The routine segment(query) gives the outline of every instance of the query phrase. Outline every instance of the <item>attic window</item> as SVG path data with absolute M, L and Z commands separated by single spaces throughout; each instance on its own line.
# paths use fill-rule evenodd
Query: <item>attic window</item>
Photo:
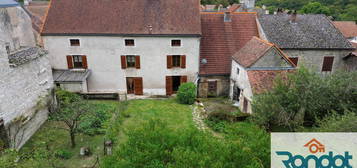
M 135 42 L 134 39 L 125 39 L 125 46 L 135 46 Z
M 80 46 L 80 40 L 78 39 L 70 39 L 70 45 L 73 46 Z
M 172 40 L 171 42 L 171 46 L 175 47 L 180 46 L 181 46 L 181 40 Z

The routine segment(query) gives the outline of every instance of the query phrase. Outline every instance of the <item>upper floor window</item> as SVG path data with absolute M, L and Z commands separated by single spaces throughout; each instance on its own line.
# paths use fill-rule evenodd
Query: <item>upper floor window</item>
M 181 40 L 172 40 L 171 42 L 171 46 L 176 47 L 181 46 Z
M 175 67 L 186 68 L 186 56 L 184 55 L 168 55 L 167 58 L 167 68 L 169 69 Z
M 73 46 L 80 46 L 80 40 L 78 39 L 70 39 L 70 45 Z
M 87 59 L 85 55 L 69 55 L 68 54 L 67 59 L 68 68 L 71 69 L 75 68 L 76 69 L 87 69 Z
M 238 69 L 237 67 L 237 75 L 239 75 L 240 71 L 239 67 Z
M 134 39 L 125 39 L 125 46 L 135 46 L 135 42 Z
M 140 68 L 140 56 L 136 55 L 122 55 L 121 58 L 121 63 L 122 69 L 131 68 L 141 69 Z
M 323 72 L 328 72 L 332 71 L 334 59 L 334 57 L 328 56 L 329 57 L 324 57 L 322 69 Z
M 180 67 L 181 65 L 181 56 L 179 55 L 173 55 L 172 57 L 173 67 Z

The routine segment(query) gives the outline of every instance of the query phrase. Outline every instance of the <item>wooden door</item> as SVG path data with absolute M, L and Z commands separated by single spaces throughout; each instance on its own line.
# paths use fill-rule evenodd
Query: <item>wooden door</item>
M 208 97 L 213 97 L 217 96 L 217 81 L 208 81 Z
M 243 112 L 247 113 L 248 107 L 248 101 L 245 97 L 243 103 Z
M 137 95 L 143 95 L 143 81 L 141 77 L 137 77 L 135 78 L 134 79 L 134 94 Z
M 172 95 L 173 93 L 173 89 L 172 76 L 166 76 L 166 95 Z

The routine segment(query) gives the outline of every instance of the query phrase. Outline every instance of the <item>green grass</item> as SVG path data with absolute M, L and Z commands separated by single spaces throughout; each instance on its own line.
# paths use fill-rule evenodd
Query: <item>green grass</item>
M 103 154 L 103 149 L 104 135 L 98 135 L 90 136 L 82 134 L 78 134 L 76 137 L 76 142 L 77 144 L 75 148 L 70 148 L 70 140 L 69 136 L 68 131 L 64 130 L 65 126 L 63 123 L 52 121 L 47 121 L 37 132 L 26 144 L 21 150 L 20 153 L 23 155 L 32 155 L 39 152 L 46 151 L 46 144 L 52 153 L 61 150 L 69 151 L 72 155 L 70 159 L 58 159 L 54 160 L 57 166 L 60 166 L 68 168 L 77 168 L 85 166 L 91 166 L 95 163 L 97 155 L 102 158 Z M 109 113 L 113 113 L 118 106 L 118 102 L 114 101 L 89 101 L 96 105 L 97 110 L 103 110 Z M 40 167 L 38 163 L 47 161 L 39 161 L 31 159 L 21 159 L 19 167 Z M 83 157 L 79 155 L 80 147 L 88 147 L 91 149 L 92 155 L 87 157 Z M 43 168 L 49 166 L 44 163 L 42 163 Z

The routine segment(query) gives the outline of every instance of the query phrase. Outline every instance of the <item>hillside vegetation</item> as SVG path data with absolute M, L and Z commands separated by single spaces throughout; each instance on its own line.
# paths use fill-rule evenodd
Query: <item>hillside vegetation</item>
M 325 14 L 331 16 L 336 20 L 350 20 L 357 21 L 357 0 L 257 0 L 256 6 L 260 6 L 265 5 L 272 12 L 277 10 L 277 8 L 280 8 L 292 10 L 296 10 L 300 13 L 304 13 Z M 202 0 L 201 3 L 204 4 L 221 4 L 225 6 L 235 3 L 239 3 L 239 0 Z

